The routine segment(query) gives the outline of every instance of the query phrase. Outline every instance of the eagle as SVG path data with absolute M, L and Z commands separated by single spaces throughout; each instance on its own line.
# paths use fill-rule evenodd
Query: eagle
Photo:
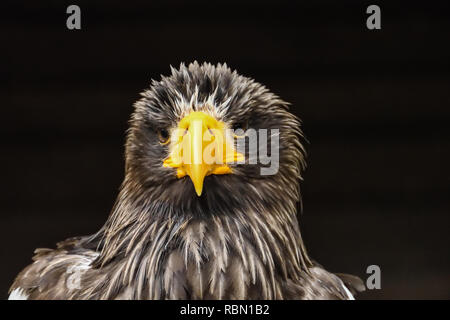
M 352 294 L 365 288 L 357 276 L 330 273 L 309 257 L 301 236 L 297 215 L 300 199 L 299 183 L 306 164 L 300 120 L 290 112 L 288 104 L 261 84 L 232 70 L 226 64 L 194 63 L 187 65 L 182 63 L 178 69 L 171 67 L 171 74 L 152 81 L 136 103 L 129 124 L 125 149 L 125 175 L 116 200 L 105 224 L 93 235 L 70 238 L 57 244 L 55 249 L 36 248 L 33 262 L 18 274 L 9 291 L 9 299 L 122 299 L 264 299 L 354 299 Z M 252 161 L 255 156 L 250 147 L 243 149 L 250 130 L 255 133 L 266 129 L 266 138 L 257 136 L 256 157 L 263 151 L 273 157 L 275 168 L 271 174 L 261 174 L 268 164 L 263 161 Z M 212 162 L 203 158 L 209 145 Z

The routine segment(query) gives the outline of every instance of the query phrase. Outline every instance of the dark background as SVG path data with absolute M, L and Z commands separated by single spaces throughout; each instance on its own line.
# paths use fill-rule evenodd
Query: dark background
M 98 230 L 108 215 L 118 191 L 124 172 L 123 149 L 127 124 L 133 104 L 152 79 L 169 73 L 169 66 L 191 61 L 226 62 L 234 69 L 263 83 L 293 105 L 291 110 L 302 118 L 308 140 L 308 167 L 303 184 L 304 212 L 301 217 L 302 231 L 310 254 L 330 271 L 353 273 L 367 279 L 366 268 L 372 264 L 380 265 L 382 273 L 382 289 L 369 291 L 359 296 L 366 299 L 450 298 L 449 211 L 449 161 L 450 81 L 449 8 L 441 2 L 396 2 L 330 1 L 291 2 L 232 1 L 197 3 L 190 2 L 122 1 L 49 1 L 45 3 L 2 0 L 1 43 L 0 133 L 2 137 L 0 199 L 0 298 L 6 298 L 8 288 L 15 276 L 30 260 L 34 247 L 54 247 L 57 241 L 73 236 L 90 234 Z M 72 32 L 66 28 L 66 7 L 73 3 L 81 6 L 82 30 Z M 379 4 L 382 12 L 382 30 L 370 31 L 365 27 L 368 4 Z

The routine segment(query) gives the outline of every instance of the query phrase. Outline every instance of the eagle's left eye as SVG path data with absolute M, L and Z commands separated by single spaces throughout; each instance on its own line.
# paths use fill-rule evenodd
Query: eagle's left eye
M 161 144 L 167 144 L 169 141 L 170 136 L 168 130 L 164 129 L 160 129 L 162 130 L 158 130 L 158 134 L 159 140 Z
M 248 128 L 248 122 L 249 121 L 245 120 L 234 124 L 232 128 L 234 132 L 234 136 L 238 138 L 244 137 L 245 136 L 245 132 Z
M 243 121 L 235 123 L 233 126 L 233 130 L 242 130 L 244 131 L 248 129 L 248 122 L 247 120 L 243 120 Z

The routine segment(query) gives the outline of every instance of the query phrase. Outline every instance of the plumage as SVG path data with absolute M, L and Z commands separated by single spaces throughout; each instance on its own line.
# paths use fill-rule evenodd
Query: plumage
M 300 200 L 299 182 L 305 162 L 300 121 L 288 111 L 288 104 L 253 80 L 239 75 L 224 65 L 199 64 L 195 62 L 187 66 L 182 64 L 178 70 L 173 68 L 171 75 L 154 82 L 136 104 L 130 123 L 126 146 L 126 174 L 113 209 L 104 226 L 94 235 L 69 239 L 58 244 L 56 249 L 36 249 L 33 263 L 19 274 L 10 289 L 10 299 L 22 297 L 29 299 L 353 299 L 346 285 L 354 292 L 362 290 L 364 286 L 359 278 L 346 275 L 341 276 L 346 284 L 336 275 L 328 272 L 309 258 L 302 240 L 297 218 L 297 205 Z M 263 176 L 259 174 L 262 164 L 252 164 L 249 157 L 244 164 L 233 164 L 205 177 L 199 190 L 192 176 L 180 176 L 183 169 L 163 166 L 174 147 L 173 141 L 161 143 L 161 139 L 184 119 L 193 113 L 206 114 L 229 127 L 244 123 L 250 128 L 278 129 L 279 148 L 270 151 L 279 153 L 279 171 L 274 175 Z M 261 150 L 269 149 L 267 144 L 258 144 Z

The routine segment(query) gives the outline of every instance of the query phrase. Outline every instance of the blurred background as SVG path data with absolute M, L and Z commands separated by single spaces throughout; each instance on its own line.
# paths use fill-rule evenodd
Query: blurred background
M 2 169 L 0 189 L 0 298 L 6 298 L 8 289 L 17 273 L 30 262 L 35 247 L 54 247 L 56 242 L 72 236 L 92 234 L 100 228 L 110 211 L 123 177 L 125 132 L 133 104 L 153 79 L 169 73 L 169 65 L 177 67 L 182 62 L 224 62 L 244 75 L 254 78 L 292 104 L 292 112 L 301 117 L 308 141 L 308 167 L 302 184 L 304 211 L 300 218 L 303 235 L 310 254 L 330 271 L 352 273 L 367 279 L 366 268 L 373 264 L 381 267 L 381 289 L 368 291 L 358 296 L 363 299 L 450 299 L 449 162 L 450 84 L 449 7 L 443 2 L 422 2 L 417 5 L 410 2 L 324 1 L 273 2 L 251 1 L 202 2 L 136 1 L 48 1 L 44 3 L 4 0 L 0 28 L 1 36 L 0 110 L 2 145 L 0 164 Z M 369 31 L 366 27 L 366 7 L 377 3 L 381 8 L 382 30 Z M 66 28 L 66 8 L 71 4 L 80 5 L 82 29 L 71 31 Z

